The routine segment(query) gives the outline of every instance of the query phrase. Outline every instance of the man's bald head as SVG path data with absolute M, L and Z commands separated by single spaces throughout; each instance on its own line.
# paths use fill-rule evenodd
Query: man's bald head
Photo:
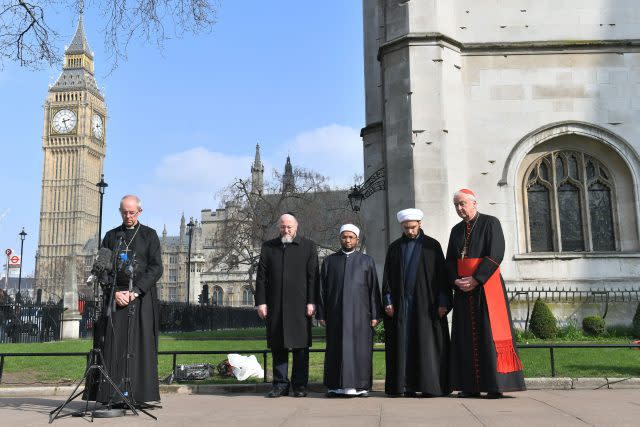
M 125 195 L 121 200 L 119 209 L 123 222 L 126 227 L 131 227 L 135 226 L 138 222 L 138 217 L 142 210 L 142 203 L 139 197 L 134 195 Z
M 278 226 L 281 239 L 283 243 L 290 243 L 295 238 L 297 231 L 298 225 L 298 221 L 293 215 L 289 214 L 284 214 L 280 216 L 278 222 Z

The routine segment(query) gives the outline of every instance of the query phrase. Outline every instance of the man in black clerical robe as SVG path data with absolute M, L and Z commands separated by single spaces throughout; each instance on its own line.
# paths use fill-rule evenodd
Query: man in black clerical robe
M 317 292 L 318 272 L 318 259 L 316 246 L 314 242 L 297 234 L 298 220 L 292 214 L 284 214 L 278 219 L 279 237 L 263 243 L 256 278 L 255 302 L 259 318 L 266 320 L 267 346 L 272 350 L 273 386 L 266 397 L 275 398 L 288 395 L 292 385 L 294 397 L 307 397 L 307 391 L 309 364 L 309 348 L 311 344 L 311 319 L 315 311 L 315 300 Z M 293 353 L 293 363 L 290 382 L 288 375 L 289 350 Z
M 463 189 L 454 194 L 454 206 L 462 221 L 453 227 L 449 241 L 446 261 L 450 284 L 454 290 L 451 348 L 451 379 L 452 389 L 460 391 L 459 397 L 479 397 L 481 392 L 487 392 L 486 398 L 500 398 L 503 392 L 526 390 L 521 363 L 516 351 L 510 311 L 505 287 L 499 267 L 504 255 L 505 243 L 500 223 L 497 218 L 478 212 L 475 195 L 471 190 Z
M 414 396 L 419 392 L 424 396 L 442 396 L 450 393 L 449 380 L 449 334 L 446 316 L 450 302 L 450 293 L 444 265 L 444 257 L 440 244 L 434 239 L 424 234 L 420 227 L 423 214 L 419 209 L 406 209 L 398 212 L 397 218 L 403 229 L 403 235 L 389 246 L 385 263 L 382 290 L 382 297 L 385 314 L 386 372 L 385 393 L 394 396 Z
M 102 243 L 103 247 L 112 250 L 116 259 L 116 283 L 113 304 L 109 306 L 110 293 L 106 291 L 104 309 L 99 320 L 102 332 L 94 341 L 102 352 L 105 368 L 113 381 L 132 403 L 155 402 L 160 401 L 157 361 L 159 326 L 159 307 L 156 283 L 163 273 L 160 242 L 156 231 L 140 223 L 138 217 L 142 211 L 140 199 L 136 196 L 128 195 L 122 198 L 120 205 L 120 213 L 123 220 L 122 225 L 107 232 Z M 84 399 L 107 403 L 119 404 L 123 401 L 105 379 L 97 380 L 98 376 L 93 376 L 88 379 Z M 129 292 L 129 277 L 125 268 L 134 260 L 132 292 Z M 129 327 L 127 319 L 130 313 L 131 317 Z
M 328 388 L 327 396 L 366 396 L 372 385 L 372 359 L 373 329 L 381 317 L 380 291 L 378 285 L 377 274 L 373 258 L 356 250 L 360 231 L 354 224 L 344 224 L 340 230 L 341 250 L 326 257 L 321 266 L 319 295 L 316 316 L 322 326 L 326 326 L 326 349 L 324 367 L 324 385 Z

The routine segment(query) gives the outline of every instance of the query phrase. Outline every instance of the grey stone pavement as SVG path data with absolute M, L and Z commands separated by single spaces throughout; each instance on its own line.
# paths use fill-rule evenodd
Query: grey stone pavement
M 94 425 L 154 426 L 152 425 L 191 427 L 206 425 L 219 426 L 408 426 L 545 426 L 640 426 L 640 389 L 601 389 L 597 390 L 575 389 L 571 390 L 534 390 L 512 394 L 500 400 L 444 398 L 386 398 L 382 392 L 372 392 L 369 398 L 327 399 L 320 393 L 312 393 L 306 398 L 283 397 L 278 399 L 265 399 L 262 393 L 202 394 L 162 393 L 163 408 L 151 411 L 159 418 L 157 422 L 142 414 L 138 418 L 130 414 L 124 418 L 94 420 Z M 64 400 L 63 396 L 40 396 L 0 397 L 0 426 L 42 426 L 48 424 L 48 413 Z M 77 418 L 64 418 L 53 421 L 53 425 L 66 426 L 86 426 L 89 419 Z M 72 409 L 84 408 L 83 402 L 74 401 L 70 405 Z

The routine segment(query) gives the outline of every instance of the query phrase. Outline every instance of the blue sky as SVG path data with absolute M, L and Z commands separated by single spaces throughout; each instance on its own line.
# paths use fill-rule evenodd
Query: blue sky
M 119 225 L 117 206 L 121 195 L 134 192 L 143 199 L 144 211 L 140 221 L 160 231 L 165 223 L 170 234 L 176 234 L 181 213 L 199 219 L 201 209 L 219 207 L 215 195 L 236 177 L 248 177 L 256 143 L 261 144 L 266 171 L 283 168 L 286 155 L 290 154 L 294 166 L 310 168 L 330 177 L 335 186 L 351 185 L 355 174 L 362 174 L 362 151 L 359 130 L 364 124 L 363 50 L 361 0 L 326 0 L 322 2 L 223 0 L 212 33 L 167 41 L 162 50 L 135 40 L 128 49 L 128 60 L 111 73 L 101 31 L 101 16 L 89 6 L 85 11 L 85 31 L 95 57 L 97 81 L 106 97 L 108 113 L 105 179 L 109 185 L 105 196 L 103 230 Z M 0 73 L 0 109 L 1 141 L 0 182 L 4 183 L 0 199 L 0 247 L 20 250 L 19 231 L 24 226 L 28 235 L 25 242 L 23 275 L 33 272 L 38 235 L 42 157 L 43 106 L 49 85 L 58 77 L 62 65 L 34 72 L 6 62 Z M 61 34 L 61 48 L 72 40 L 78 17 L 67 11 L 55 14 L 52 21 Z

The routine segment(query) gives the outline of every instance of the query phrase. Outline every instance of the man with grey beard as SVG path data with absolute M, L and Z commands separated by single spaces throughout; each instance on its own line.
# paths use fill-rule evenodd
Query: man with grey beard
M 288 395 L 291 384 L 294 397 L 305 397 L 307 393 L 309 362 L 309 353 L 308 349 L 311 345 L 311 318 L 315 311 L 315 299 L 318 280 L 318 257 L 315 243 L 297 234 L 298 222 L 292 214 L 284 214 L 278 219 L 279 237 L 263 243 L 258 268 L 256 281 L 255 302 L 259 317 L 266 320 L 267 345 L 272 351 L 273 387 L 266 397 L 277 397 Z M 293 354 L 293 364 L 290 382 L 288 376 L 288 361 L 289 349 Z

